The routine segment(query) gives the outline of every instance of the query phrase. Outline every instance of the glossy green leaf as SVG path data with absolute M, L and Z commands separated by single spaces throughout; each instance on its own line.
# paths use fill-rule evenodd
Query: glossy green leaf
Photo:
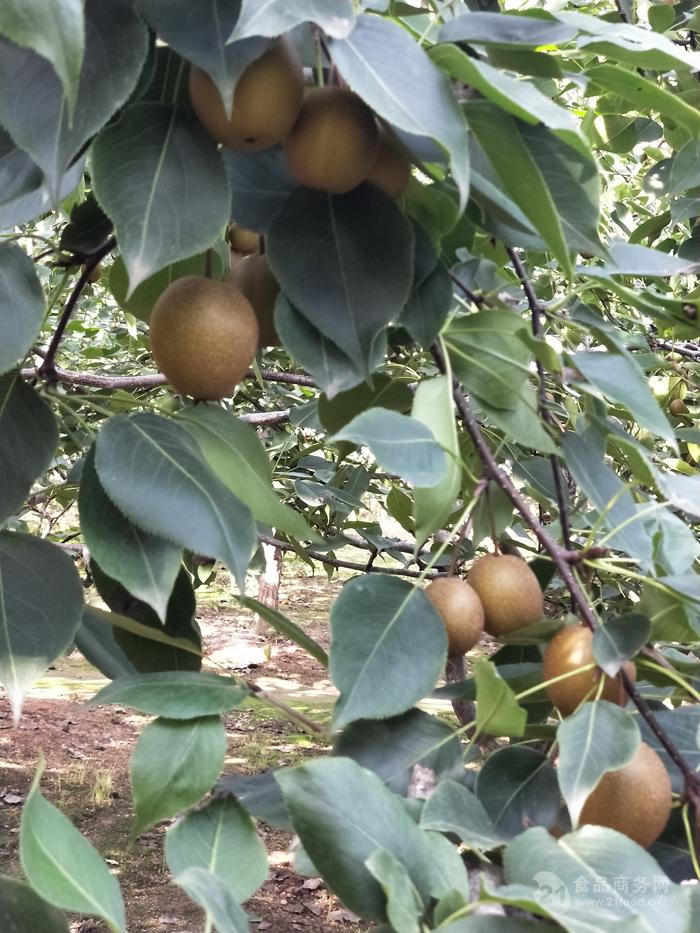
M 463 211 L 467 200 L 469 183 L 468 131 L 458 104 L 447 78 L 413 39 L 397 24 L 382 18 L 365 14 L 358 17 L 354 30 L 344 39 L 331 41 L 330 46 L 332 58 L 348 85 L 380 116 L 400 129 L 417 136 L 427 136 L 436 141 L 449 155 L 453 178 L 459 192 L 459 213 Z
M 331 609 L 331 629 L 330 674 L 341 695 L 335 714 L 335 727 L 340 727 L 360 718 L 383 718 L 403 713 L 432 690 L 445 663 L 447 642 L 443 623 L 422 591 L 406 581 L 377 574 L 357 577 L 346 584 Z
M 202 868 L 193 867 L 188 869 L 173 879 L 174 883 L 183 888 L 192 900 L 206 911 L 208 922 L 213 923 L 218 933 L 251 933 L 246 913 L 233 897 L 224 883 L 218 876 Z
M 439 867 L 435 863 L 428 835 L 419 829 L 399 798 L 390 792 L 377 776 L 346 758 L 325 758 L 277 772 L 277 779 L 282 789 L 287 807 L 305 850 L 319 872 L 347 907 L 363 917 L 380 920 L 386 915 L 386 899 L 382 888 L 367 869 L 366 861 L 379 847 L 388 850 L 402 863 L 422 899 L 426 899 L 437 885 Z M 342 839 L 342 845 L 335 845 L 335 839 Z
M 520 392 L 528 378 L 531 352 L 518 334 L 527 326 L 521 317 L 510 311 L 490 309 L 467 316 L 455 319 L 444 334 L 445 343 L 455 373 L 467 390 L 488 401 L 489 407 L 510 410 L 517 408 Z
M 95 465 L 102 486 L 118 508 L 137 525 L 145 527 L 152 533 L 202 554 L 222 560 L 229 566 L 241 587 L 255 543 L 255 529 L 251 511 L 225 487 L 204 461 L 195 443 L 184 429 L 174 422 L 150 413 L 131 416 L 117 415 L 104 424 L 96 441 Z
M 282 502 L 272 487 L 272 467 L 264 448 L 254 428 L 218 406 L 210 405 L 199 405 L 180 412 L 177 420 L 195 440 L 205 461 L 223 484 L 250 508 L 256 520 L 302 540 L 314 540 L 316 537 L 300 514 Z
M 408 482 L 420 486 L 432 486 L 442 481 L 447 470 L 447 458 L 440 444 L 436 441 L 431 429 L 417 419 L 380 407 L 376 407 L 362 413 L 354 418 L 332 437 L 332 441 L 344 440 L 370 448 L 380 465 L 390 472 L 398 474 Z
M 407 870 L 394 854 L 381 847 L 371 854 L 365 863 L 367 868 L 381 886 L 387 898 L 386 913 L 392 929 L 400 933 L 420 933 L 421 927 L 420 919 L 425 909 L 425 905 L 411 880 Z
M 218 877 L 236 901 L 241 902 L 250 897 L 265 880 L 268 873 L 267 853 L 256 831 L 254 822 L 241 804 L 231 796 L 212 800 L 202 808 L 187 814 L 167 832 L 165 844 L 166 861 L 171 872 L 175 877 L 192 868 L 205 869 Z
M 44 765 L 42 758 L 23 809 L 20 831 L 20 853 L 23 869 L 34 890 L 48 902 L 67 910 L 102 917 L 114 933 L 126 933 L 126 923 L 123 900 L 118 882 L 91 844 L 60 811 L 47 801 L 40 791 L 39 784 Z
M 30 386 L 23 381 L 17 372 L 0 376 L 0 474 L 2 478 L 0 485 L 0 523 L 20 508 L 29 492 L 34 481 L 50 466 L 58 440 L 58 426 L 50 408 Z
M 352 389 L 339 393 L 330 399 L 323 392 L 318 401 L 318 412 L 322 425 L 328 433 L 332 434 L 341 429 L 357 415 L 375 406 L 403 413 L 409 412 L 412 404 L 413 394 L 406 383 L 399 382 L 380 372 L 373 379 L 371 385 L 364 383 Z
M 631 355 L 596 351 L 581 351 L 571 355 L 572 364 L 580 370 L 588 381 L 607 397 L 623 405 L 638 423 L 671 443 L 675 444 L 674 432 L 672 427 L 655 398 L 641 369 Z
M 2 912 L 4 933 L 26 933 L 30 930 L 40 930 L 44 933 L 68 933 L 68 923 L 64 914 L 47 903 L 25 883 L 0 874 L 0 908 Z
M 328 667 L 328 656 L 322 647 L 312 638 L 290 619 L 280 612 L 271 608 L 253 598 L 234 594 L 234 598 L 244 607 L 263 617 L 268 624 L 284 637 L 294 642 L 307 652 L 324 666 Z
M 476 796 L 462 784 L 451 779 L 440 782 L 425 804 L 421 813 L 420 824 L 423 828 L 457 835 L 463 843 L 473 849 L 487 851 L 502 844 L 504 837 L 497 831 L 483 805 Z
M 145 674 L 133 674 L 120 677 L 100 690 L 90 702 L 96 705 L 115 704 L 130 707 L 146 714 L 182 720 L 223 713 L 240 707 L 250 694 L 248 689 L 232 679 L 207 672 L 171 671 Z
M 268 0 L 264 3 L 260 3 L 255 0 L 242 0 L 240 13 L 232 39 L 239 39 L 249 36 L 277 36 L 286 32 L 302 23 L 309 22 L 316 23 L 328 36 L 343 37 L 352 29 L 354 22 L 354 10 L 351 0 L 290 0 Z
M 330 195 L 300 187 L 289 198 L 272 225 L 267 240 L 267 253 L 272 270 L 288 300 L 309 322 L 351 359 L 365 376 L 370 372 L 376 341 L 390 322 L 399 315 L 408 297 L 412 279 L 413 230 L 391 198 L 371 185 L 361 185 L 345 195 Z
M 638 653 L 650 641 L 652 625 L 648 617 L 639 613 L 629 613 L 611 618 L 603 625 L 599 625 L 594 633 L 592 645 L 594 657 L 600 668 L 610 676 L 615 676 L 626 661 Z
M 280 294 L 275 306 L 275 326 L 284 346 L 294 360 L 308 372 L 322 391 L 330 398 L 363 382 L 365 378 L 365 365 L 356 363 L 330 339 L 326 337 L 286 300 L 284 296 Z M 378 366 L 386 349 L 386 339 L 382 334 L 377 341 L 368 366 L 372 370 Z
M 436 485 L 429 487 L 417 487 L 414 492 L 414 511 L 416 531 L 416 547 L 420 547 L 431 534 L 445 526 L 461 487 L 462 469 L 460 457 L 452 392 L 451 378 L 450 374 L 421 382 L 415 393 L 412 414 L 413 418 L 421 422 L 432 431 L 434 437 L 446 453 L 447 468 L 443 479 Z
M 71 118 L 78 94 L 78 87 L 85 46 L 85 25 L 81 0 L 57 0 L 47 8 L 43 0 L 5 0 L 0 11 L 0 34 L 18 46 L 31 49 L 51 64 L 63 87 L 69 107 L 69 114 Z
M 363 767 L 374 772 L 397 794 L 405 795 L 415 767 L 419 765 L 432 771 L 438 780 L 448 776 L 458 778 L 463 768 L 463 749 L 455 730 L 446 722 L 417 708 L 413 708 L 404 714 L 386 719 L 357 720 L 345 727 L 337 737 L 334 746 L 334 754 L 351 758 Z
M 0 531 L 0 682 L 8 693 L 15 719 L 19 718 L 24 697 L 28 689 L 56 657 L 68 648 L 80 623 L 83 611 L 83 595 L 81 583 L 70 556 L 53 544 L 32 535 Z
M 519 207 L 543 239 L 567 276 L 571 271 L 569 252 L 561 222 L 552 194 L 543 173 L 544 166 L 540 165 L 526 143 L 521 130 L 521 123 L 490 103 L 477 101 L 469 103 L 468 116 L 470 126 L 496 172 L 506 193 Z M 518 165 L 518 173 L 511 171 L 515 160 Z
M 159 718 L 150 723 L 141 733 L 131 761 L 131 780 L 135 811 L 134 836 L 163 820 L 172 817 L 198 801 L 211 789 L 223 766 L 226 749 L 225 728 L 217 715 L 182 721 Z
M 34 264 L 27 254 L 14 242 L 0 243 L 0 373 L 4 373 L 13 368 L 28 352 L 37 336 L 44 317 L 44 300 L 42 290 L 34 268 Z
M 633 717 L 618 706 L 603 700 L 582 704 L 578 710 L 564 720 L 558 727 L 559 757 L 557 772 L 560 788 L 575 827 L 586 800 L 605 773 L 622 767 L 631 761 L 639 746 L 640 738 L 639 729 Z
M 53 65 L 34 51 L 18 47 L 0 38 L 0 86 L 4 89 L 0 99 L 0 120 L 18 145 L 28 153 L 44 172 L 52 201 L 57 202 L 64 173 L 84 145 L 124 103 L 135 86 L 147 53 L 147 30 L 133 10 L 129 0 L 89 0 L 85 7 L 85 51 L 74 112 L 71 120 L 69 100 Z
M 477 717 L 476 722 L 478 732 L 498 736 L 519 736 L 523 735 L 527 719 L 527 711 L 519 705 L 514 693 L 506 681 L 500 677 L 498 670 L 493 663 L 481 657 L 474 663 L 474 676 L 476 684 Z
M 559 814 L 560 794 L 555 770 L 548 758 L 540 752 L 526 746 L 514 746 L 503 747 L 491 754 L 478 774 L 476 793 L 499 834 L 504 838 L 513 838 L 532 825 L 554 826 Z
M 266 234 L 288 198 L 298 185 L 289 170 L 281 146 L 257 152 L 241 152 L 224 149 L 222 153 L 230 184 L 232 199 L 232 215 L 242 227 Z
M 440 28 L 440 41 L 461 41 L 479 44 L 513 45 L 533 48 L 544 45 L 553 45 L 566 42 L 573 38 L 576 33 L 575 25 L 567 25 L 548 13 L 543 12 L 538 16 L 525 15 L 512 11 L 501 13 L 482 10 L 468 12 L 449 20 Z
M 151 607 L 161 620 L 165 621 L 168 603 L 181 565 L 182 548 L 164 539 L 149 533 L 131 522 L 114 505 L 101 486 L 94 464 L 94 446 L 87 453 L 83 462 L 78 502 L 82 534 L 91 556 L 106 574 L 121 583 L 131 594 Z
M 556 842 L 543 827 L 530 829 L 509 845 L 505 854 L 506 885 L 498 889 L 497 898 L 503 902 L 514 903 L 555 920 L 569 933 L 590 933 L 592 902 L 597 906 L 602 900 L 603 918 L 595 921 L 605 933 L 623 929 L 638 932 L 661 929 L 670 933 L 688 933 L 689 905 L 682 889 L 665 877 L 655 861 L 646 851 L 623 835 L 602 827 L 586 826 Z
M 122 256 L 129 275 L 129 294 L 160 269 L 212 246 L 227 222 L 229 195 L 225 168 L 216 146 L 194 119 L 165 104 L 138 103 L 124 109 L 119 120 L 103 131 L 94 144 L 92 161 L 94 190 L 100 204 L 114 222 Z

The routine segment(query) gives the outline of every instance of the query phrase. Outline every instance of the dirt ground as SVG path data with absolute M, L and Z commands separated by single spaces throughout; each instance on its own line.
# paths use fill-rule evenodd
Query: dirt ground
M 13 727 L 8 701 L 0 695 L 0 872 L 19 878 L 18 833 L 21 811 L 41 750 L 47 762 L 41 789 L 96 846 L 122 884 L 130 933 L 194 933 L 203 929 L 203 913 L 169 880 L 163 857 L 163 838 L 167 822 L 141 835 L 133 845 L 128 842 L 133 816 L 127 766 L 136 740 L 148 718 L 123 707 L 88 707 L 87 702 L 106 681 L 77 654 L 57 663 L 29 694 L 18 728 Z M 223 573 L 216 586 L 199 590 L 198 614 L 208 658 L 206 668 L 240 672 L 312 719 L 325 723 L 330 715 L 335 692 L 322 667 L 294 645 L 275 636 L 265 638 L 254 634 L 250 613 L 242 612 L 226 591 Z M 358 931 L 365 928 L 327 890 L 321 880 L 301 877 L 292 870 L 288 848 L 291 836 L 260 823 L 258 828 L 269 853 L 270 878 L 247 904 L 253 930 L 287 933 Z M 225 771 L 254 772 L 321 753 L 325 748 L 276 709 L 257 703 L 225 717 L 229 745 Z M 285 569 L 280 608 L 327 648 L 328 640 L 328 609 L 343 580 L 327 581 L 323 575 L 309 577 L 305 570 Z M 89 918 L 71 917 L 71 929 L 77 933 L 104 933 L 106 926 Z

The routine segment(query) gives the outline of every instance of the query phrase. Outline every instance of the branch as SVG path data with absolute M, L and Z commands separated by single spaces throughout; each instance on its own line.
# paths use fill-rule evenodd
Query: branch
M 115 237 L 110 237 L 104 245 L 86 259 L 80 275 L 67 301 L 49 345 L 44 359 L 37 371 L 40 376 L 50 382 L 55 382 L 56 368 L 54 362 L 55 356 L 67 325 L 77 304 L 79 298 L 86 285 L 87 285 L 94 270 L 100 262 L 116 245 Z
M 401 568 L 367 566 L 367 562 L 355 562 L 334 558 L 314 550 L 305 550 L 304 554 L 311 559 L 319 561 L 333 567 L 355 570 L 359 572 L 382 573 L 388 575 L 402 576 L 406 577 L 431 579 L 439 575 L 435 572 L 425 573 L 421 571 Z M 257 538 L 264 543 L 269 544 L 282 550 L 299 553 L 298 548 L 287 542 L 260 533 Z
M 696 362 L 700 360 L 700 346 L 693 345 L 691 341 L 677 342 L 656 338 L 650 338 L 649 343 L 652 348 L 659 348 L 671 351 Z
M 68 371 L 52 364 L 51 382 L 59 382 L 64 384 L 110 390 L 131 390 L 156 388 L 167 384 L 166 377 L 159 373 L 136 376 L 107 376 L 89 372 Z M 260 372 L 265 381 L 285 383 L 311 387 L 315 387 L 313 380 L 308 377 L 292 373 L 277 372 L 265 369 Z M 49 351 L 35 350 L 35 354 L 44 357 L 44 363 L 36 370 L 29 368 L 21 370 L 22 377 L 26 379 L 34 378 L 37 374 L 43 376 Z M 254 378 L 255 373 L 249 372 L 245 378 Z
M 462 292 L 467 299 L 477 307 L 481 307 L 485 303 L 485 299 L 481 296 L 477 295 L 461 282 L 459 278 L 453 273 L 449 271 L 449 276 L 452 281 Z
M 597 628 L 598 620 L 570 566 L 569 552 L 552 539 L 543 526 L 530 510 L 527 504 L 506 473 L 501 470 L 484 437 L 458 381 L 454 379 L 454 400 L 462 421 L 473 442 L 488 475 L 499 485 L 553 561 L 571 596 L 572 600 L 585 624 L 593 631 Z M 687 796 L 692 801 L 696 816 L 700 811 L 700 775 L 689 765 L 663 727 L 658 723 L 649 707 L 623 669 L 619 672 L 626 692 L 670 758 L 683 774 Z M 439 347 L 434 346 L 432 352 L 439 370 L 444 374 L 446 370 L 444 358 Z
M 532 330 L 534 338 L 541 338 L 543 334 L 542 330 L 541 317 L 544 313 L 525 270 L 517 254 L 512 248 L 508 247 L 507 252 L 525 293 L 532 317 Z M 562 536 L 566 549 L 571 550 L 571 533 L 562 471 L 556 454 L 549 454 L 549 460 L 552 471 Z M 544 367 L 540 361 L 536 359 L 539 389 L 539 409 L 541 416 L 554 431 L 558 430 L 555 420 L 547 405 L 546 382 Z

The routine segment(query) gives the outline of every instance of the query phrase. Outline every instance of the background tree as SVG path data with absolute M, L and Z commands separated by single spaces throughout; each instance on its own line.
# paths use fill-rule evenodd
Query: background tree
M 317 871 L 350 909 L 383 930 L 491 931 L 660 929 L 689 933 L 700 926 L 698 888 L 679 884 L 700 875 L 699 674 L 700 603 L 698 373 L 700 92 L 694 4 L 512 4 L 242 0 L 56 0 L 50 18 L 41 0 L 4 0 L 0 18 L 0 473 L 0 677 L 18 718 L 26 690 L 54 658 L 75 646 L 112 681 L 96 702 L 125 704 L 156 717 L 142 732 L 131 767 L 137 832 L 184 812 L 167 834 L 165 857 L 175 881 L 206 913 L 206 930 L 248 930 L 242 903 L 263 881 L 267 864 L 251 817 L 292 825 L 300 837 L 299 868 Z M 222 712 L 269 699 L 252 682 L 201 671 L 202 643 L 195 616 L 199 555 L 227 565 L 240 591 L 264 544 L 314 564 L 358 570 L 332 607 L 330 654 L 283 615 L 241 595 L 241 601 L 324 664 L 340 694 L 329 729 L 302 716 L 303 726 L 328 742 L 328 756 L 244 782 L 221 774 L 225 749 Z M 26 883 L 0 880 L 0 899 L 11 929 L 66 930 L 62 909 L 101 916 L 115 932 L 126 929 L 120 887 L 96 851 L 42 795 L 41 762 L 22 817 L 21 854 Z M 108 611 L 87 603 L 67 543 L 88 548 L 91 577 Z M 498 647 L 466 669 L 461 655 L 484 625 Z M 457 718 L 447 723 L 415 706 L 430 694 L 452 700 Z M 386 535 L 381 519 L 390 514 L 406 531 L 405 541 Z M 485 901 L 500 905 L 509 918 L 481 914 Z

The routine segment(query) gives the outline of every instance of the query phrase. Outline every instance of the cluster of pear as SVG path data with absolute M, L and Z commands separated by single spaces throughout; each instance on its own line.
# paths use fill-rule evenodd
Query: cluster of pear
M 300 184 L 330 193 L 345 193 L 366 180 L 396 198 L 407 189 L 411 175 L 411 161 L 391 131 L 379 124 L 371 110 L 357 95 L 342 87 L 306 88 L 302 64 L 293 45 L 282 37 L 244 70 L 236 85 L 231 113 L 227 114 L 218 90 L 207 73 L 193 66 L 189 86 L 192 109 L 210 137 L 230 149 L 255 152 L 282 143 L 291 172 Z M 233 225 L 229 232 L 233 270 L 225 281 L 217 282 L 200 275 L 176 279 L 159 297 L 150 316 L 150 346 L 156 364 L 177 392 L 201 400 L 218 400 L 230 396 L 248 370 L 258 348 L 280 344 L 272 316 L 279 288 L 265 255 L 260 253 L 261 237 L 256 233 Z
M 484 631 L 495 637 L 509 634 L 540 620 L 543 614 L 543 595 L 535 574 L 523 560 L 513 555 L 497 555 L 487 554 L 476 560 L 469 573 L 468 582 L 456 577 L 436 578 L 424 591 L 444 623 L 448 638 L 448 656 L 453 657 L 462 655 L 475 646 Z
M 486 555 L 475 562 L 466 581 L 455 577 L 438 578 L 430 583 L 425 592 L 444 624 L 448 638 L 449 657 L 461 656 L 476 645 L 484 631 L 496 637 L 511 633 L 538 621 L 543 616 L 543 596 L 535 575 L 525 562 L 512 555 Z M 662 832 L 668 820 L 672 803 L 672 789 L 667 770 L 658 754 L 643 741 L 632 760 L 622 768 L 606 773 L 588 797 L 581 812 L 579 823 L 604 826 L 621 832 L 644 847 L 650 846 Z M 624 707 L 629 699 L 620 674 L 610 678 L 595 665 L 591 631 L 580 624 L 571 624 L 560 630 L 549 642 L 543 657 L 543 681 L 549 681 L 546 691 L 550 700 L 563 716 L 569 716 L 583 703 L 597 697 Z M 633 682 L 637 674 L 634 663 L 629 660 L 622 667 Z

